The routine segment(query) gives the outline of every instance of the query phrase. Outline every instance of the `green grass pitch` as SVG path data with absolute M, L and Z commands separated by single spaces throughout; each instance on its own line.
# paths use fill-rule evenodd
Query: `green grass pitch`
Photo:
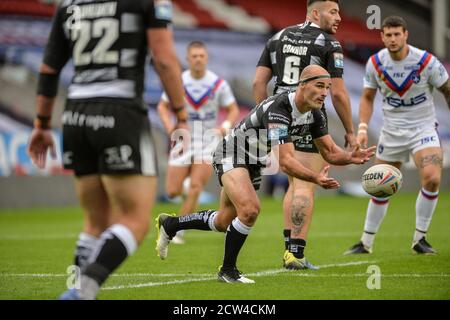
M 137 253 L 121 266 L 105 284 L 99 295 L 98 299 L 150 299 L 165 300 L 192 299 L 196 300 L 213 299 L 277 300 L 322 299 L 450 299 L 450 192 L 441 192 L 438 205 L 429 233 L 428 239 L 439 252 L 438 256 L 420 256 L 413 254 L 410 247 L 415 224 L 415 194 L 399 194 L 392 198 L 388 213 L 376 239 L 373 254 L 360 256 L 342 256 L 345 250 L 359 240 L 364 221 L 367 199 L 338 196 L 324 196 L 317 198 L 314 218 L 310 232 L 306 254 L 310 261 L 322 268 L 317 271 L 286 271 L 281 268 L 283 250 L 281 200 L 262 199 L 262 211 L 254 228 L 241 252 L 238 262 L 238 267 L 257 282 L 253 285 L 233 285 L 221 283 L 216 280 L 216 274 L 223 255 L 224 236 L 215 232 L 189 231 L 186 236 L 187 245 L 170 245 L 168 260 L 160 261 L 154 249 L 156 233 L 153 218 L 151 232 Z M 67 277 L 66 268 L 72 263 L 75 240 L 82 226 L 82 214 L 80 208 L 53 208 L 49 209 L 0 210 L 0 299 L 54 299 L 65 290 Z M 368 289 L 367 284 L 370 274 L 366 272 L 370 265 L 377 265 L 381 271 L 380 289 Z M 153 217 L 159 212 L 176 211 L 176 205 L 160 204 L 155 207 Z

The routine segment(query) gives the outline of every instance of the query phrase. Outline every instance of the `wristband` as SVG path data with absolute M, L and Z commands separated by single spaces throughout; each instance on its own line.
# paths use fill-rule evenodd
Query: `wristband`
M 37 115 L 33 123 L 35 128 L 46 130 L 50 129 L 51 116 L 45 116 Z
M 227 130 L 231 128 L 231 122 L 227 120 L 223 122 L 221 126 L 222 126 L 222 128 Z
M 363 133 L 367 134 L 367 130 L 363 129 L 359 129 L 358 132 L 358 134 Z
M 360 123 L 359 124 L 358 128 L 363 128 L 367 129 L 368 127 L 367 123 L 362 122 Z

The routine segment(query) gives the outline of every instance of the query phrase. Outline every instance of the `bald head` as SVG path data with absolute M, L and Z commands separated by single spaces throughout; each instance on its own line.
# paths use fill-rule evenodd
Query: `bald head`
M 329 79 L 330 75 L 327 71 L 327 70 L 322 67 L 318 65 L 310 65 L 303 69 L 303 70 L 300 76 L 300 84 L 305 84 L 308 82 L 313 81 L 319 79 Z
M 295 100 L 297 107 L 302 114 L 312 109 L 317 109 L 322 107 L 331 85 L 331 79 L 330 75 L 323 67 L 316 65 L 310 65 L 303 69 L 300 78 L 300 82 L 296 92 Z

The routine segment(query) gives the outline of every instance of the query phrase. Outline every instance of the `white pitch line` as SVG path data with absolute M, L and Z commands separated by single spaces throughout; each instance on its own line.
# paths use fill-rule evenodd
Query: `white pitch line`
M 110 275 L 113 277 L 209 277 L 212 275 L 209 273 L 196 274 L 190 273 L 168 273 L 164 274 L 152 273 L 117 273 Z M 36 277 L 34 278 L 68 277 L 70 274 L 58 273 L 0 273 L 0 277 Z M 373 263 L 377 263 L 377 261 L 355 261 L 353 262 L 344 263 L 336 264 L 331 264 L 319 266 L 320 269 L 335 267 L 344 267 L 349 266 L 366 264 Z M 253 276 L 265 276 L 277 274 L 285 272 L 291 272 L 291 270 L 281 269 L 275 269 L 271 270 L 262 271 L 248 274 L 246 275 Z
M 217 277 L 213 277 L 209 277 L 192 279 L 170 281 L 168 282 L 153 282 L 137 284 L 133 284 L 107 287 L 102 288 L 102 290 L 112 290 L 127 289 L 149 287 L 166 285 L 175 284 L 180 284 L 194 282 L 205 281 L 209 281 L 217 279 Z M 281 269 L 272 269 L 274 270 L 269 270 L 246 274 L 246 275 L 254 277 L 273 275 L 281 273 L 285 273 L 292 272 L 291 270 Z M 342 267 L 349 266 L 367 264 L 372 263 L 376 263 L 376 261 L 355 261 L 353 262 L 344 263 L 336 264 L 331 264 L 320 266 L 318 267 L 321 268 Z

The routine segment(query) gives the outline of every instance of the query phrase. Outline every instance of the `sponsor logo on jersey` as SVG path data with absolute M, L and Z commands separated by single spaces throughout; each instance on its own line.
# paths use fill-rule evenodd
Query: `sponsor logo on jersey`
M 335 53 L 333 54 L 334 58 L 334 62 L 335 68 L 339 68 L 343 69 L 344 67 L 344 57 L 342 53 Z
M 384 146 L 381 144 L 379 144 L 378 149 L 378 153 L 381 154 L 382 154 L 384 150 Z
M 283 124 L 275 123 L 271 123 L 269 124 L 268 125 L 268 136 L 269 140 L 279 140 L 288 137 L 288 126 Z
M 428 100 L 427 99 L 426 93 L 423 93 L 415 97 L 410 98 L 409 100 L 390 97 L 386 97 L 386 102 L 391 106 L 395 108 L 402 107 L 409 107 L 413 106 L 418 105 Z

